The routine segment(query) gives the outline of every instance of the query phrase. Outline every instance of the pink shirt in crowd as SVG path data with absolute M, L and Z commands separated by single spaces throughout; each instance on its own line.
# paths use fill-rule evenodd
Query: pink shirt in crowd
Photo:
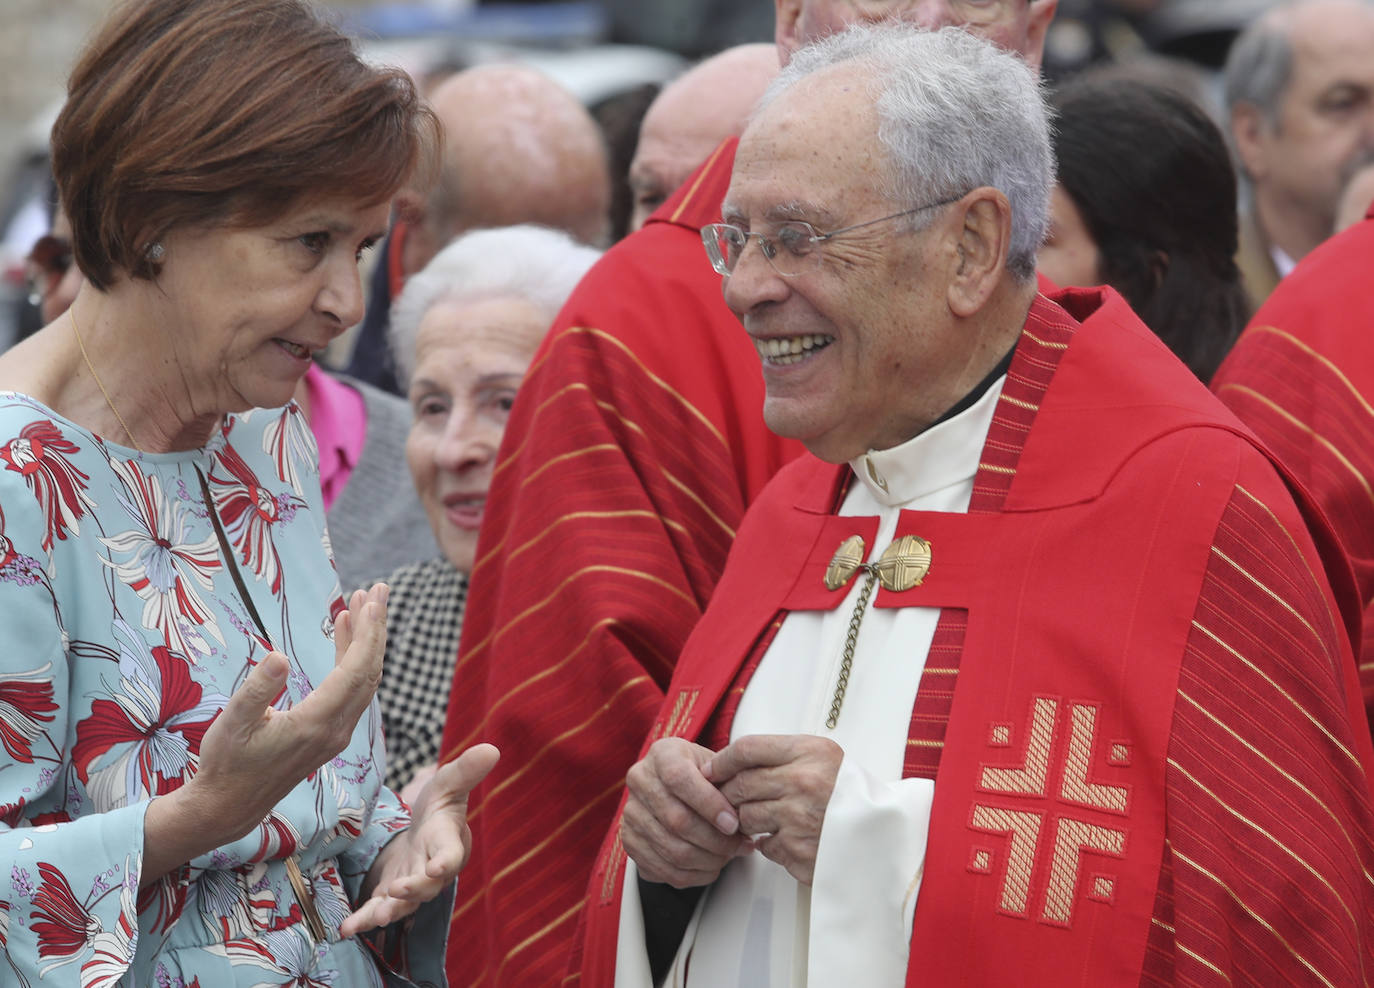
M 338 380 L 317 365 L 312 365 L 306 373 L 305 380 L 309 422 L 319 449 L 321 483 L 326 512 L 330 509 L 336 497 L 345 487 L 364 446 L 366 429 L 366 411 L 363 397 L 357 390 Z

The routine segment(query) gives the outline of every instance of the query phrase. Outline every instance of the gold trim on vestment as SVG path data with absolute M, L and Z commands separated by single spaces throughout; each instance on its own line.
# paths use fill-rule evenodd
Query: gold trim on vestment
M 1167 765 L 1182 775 L 1199 790 L 1213 800 L 1220 808 L 1267 840 L 1310 874 L 1327 889 L 1346 914 L 1353 926 L 1359 925 L 1356 918 L 1331 882 L 1312 865 L 1257 822 L 1240 812 L 1171 757 L 1167 759 Z
M 1320 650 L 1324 650 L 1326 644 L 1319 633 L 1301 613 L 1279 594 L 1230 557 L 1217 546 L 1213 544 L 1211 551 L 1265 594 L 1286 610 L 1304 626 L 1312 636 Z
M 1034 699 L 1032 723 L 1027 742 L 1023 765 L 1018 768 L 991 766 L 983 766 L 980 784 L 988 790 L 1016 795 L 1045 796 L 1051 749 L 1054 738 L 1058 703 L 1054 698 L 1038 697 Z
M 495 978 L 499 981 L 502 972 L 507 964 L 520 953 L 569 920 L 575 918 L 577 914 L 583 907 L 583 902 L 579 900 L 574 906 L 542 928 L 531 935 L 511 949 L 501 961 L 496 970 Z
M 1328 450 L 1359 482 L 1371 500 L 1374 500 L 1374 490 L 1363 474 L 1341 451 L 1335 444 L 1269 397 L 1247 386 L 1232 384 L 1226 384 L 1219 389 L 1218 394 L 1228 391 L 1236 391 L 1253 397 L 1309 435 L 1324 448 Z
M 671 222 L 676 223 L 694 199 L 702 183 L 714 169 L 716 161 L 726 148 L 723 141 L 709 157 L 707 161 L 700 169 L 692 186 L 684 196 L 682 201 L 670 217 Z
M 1279 519 L 1268 505 L 1238 483 L 1233 488 L 1265 513 L 1277 529 L 1282 532 L 1292 550 L 1303 562 L 1305 571 L 1312 582 L 1320 586 L 1323 581 L 1318 579 L 1309 562 L 1306 554 L 1302 551 L 1292 533 Z M 1338 639 L 1343 633 L 1344 622 L 1338 614 L 1332 610 L 1332 604 L 1324 593 L 1322 599 L 1329 623 L 1329 634 Z
M 665 469 L 660 468 L 660 471 L 666 480 L 693 501 L 725 534 L 729 539 L 733 540 L 736 534 L 735 530 L 714 512 L 706 503 L 703 498 L 687 485 Z
M 591 717 L 559 734 L 527 758 L 521 767 L 485 794 L 484 798 L 469 819 L 475 818 L 492 798 L 522 778 L 525 773 L 531 770 L 543 755 L 569 738 L 587 729 L 608 713 L 608 707 L 630 688 L 652 681 L 651 677 L 643 674 L 627 680 L 606 699 Z
M 522 554 L 533 548 L 550 535 L 560 526 L 568 522 L 586 520 L 608 520 L 624 518 L 642 518 L 661 523 L 681 535 L 687 535 L 686 526 L 646 509 L 624 509 L 603 511 L 587 510 L 572 511 L 552 520 L 537 534 L 511 551 L 503 561 L 507 565 Z M 469 578 L 481 568 L 482 564 L 494 558 L 505 547 L 507 539 L 504 534 L 499 542 L 475 565 Z
M 998 807 L 974 805 L 971 822 L 978 829 L 1010 835 L 1006 872 L 999 904 L 1002 909 L 1018 915 L 1027 915 L 1031 881 L 1035 863 L 1035 850 L 1043 817 L 1036 812 L 1014 810 Z
M 1307 797 L 1311 802 L 1328 816 L 1342 835 L 1353 854 L 1357 854 L 1357 843 L 1338 817 L 1317 794 L 1214 714 L 1187 693 L 1184 689 L 1180 688 L 1177 695 L 1271 769 L 1289 784 Z M 1374 877 L 1365 871 L 1366 880 L 1374 884 Z
M 1060 817 L 1057 824 L 1052 861 L 1042 912 L 1042 919 L 1064 926 L 1069 925 L 1072 915 L 1082 852 L 1086 850 L 1120 857 L 1124 855 L 1126 833 L 1122 831 L 1070 817 Z
M 1330 731 L 1318 718 L 1299 703 L 1290 693 L 1247 658 L 1209 629 L 1194 619 L 1191 623 L 1193 627 L 1227 652 L 1250 671 L 1258 676 L 1279 695 L 1289 703 L 1319 731 L 1329 742 L 1343 753 L 1353 766 L 1364 772 L 1355 753 Z
M 1258 913 L 1252 909 L 1217 875 L 1206 868 L 1202 864 L 1175 848 L 1173 852 L 1174 856 L 1210 880 L 1227 895 L 1238 908 L 1242 910 L 1256 923 L 1269 932 L 1275 941 L 1282 945 L 1292 958 L 1301 964 L 1329 988 L 1338 988 L 1309 961 L 1303 956 L 1267 921 Z
M 550 594 L 523 610 L 504 625 L 491 632 L 470 650 L 467 657 L 468 661 L 523 620 L 544 608 L 557 599 L 567 586 L 583 576 L 594 572 L 611 572 L 639 579 L 659 586 L 690 605 L 695 610 L 699 610 L 699 606 L 693 598 L 679 588 L 652 574 L 636 570 L 602 564 L 583 567 L 575 571 L 558 584 Z
M 1369 415 L 1374 416 L 1374 409 L 1369 402 L 1335 363 L 1306 343 L 1286 331 L 1274 326 L 1255 326 L 1246 332 L 1273 334 L 1285 340 L 1315 359 L 1333 373 Z
M 1016 407 L 1033 412 L 1039 412 L 1039 405 L 1016 398 L 1004 392 L 999 395 L 999 400 L 1004 401 Z

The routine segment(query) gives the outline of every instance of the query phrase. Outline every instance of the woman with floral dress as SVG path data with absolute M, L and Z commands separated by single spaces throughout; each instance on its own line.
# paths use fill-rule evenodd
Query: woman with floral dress
M 312 354 L 362 316 L 358 255 L 384 231 L 391 195 L 433 161 L 437 127 L 403 74 L 371 68 L 302 0 L 134 0 L 115 11 L 76 66 L 52 140 L 54 170 L 85 284 L 69 311 L 0 358 L 0 828 L 0 979 L 5 985 L 324 986 L 441 983 L 452 881 L 467 856 L 466 793 L 495 764 L 495 749 L 480 745 L 443 767 L 409 810 L 380 783 L 385 764 L 374 697 L 385 645 L 386 586 L 341 600 L 329 552 L 312 437 L 289 399 Z

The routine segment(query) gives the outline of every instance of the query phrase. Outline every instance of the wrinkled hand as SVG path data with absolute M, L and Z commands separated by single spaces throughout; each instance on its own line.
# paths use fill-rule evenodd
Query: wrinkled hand
M 812 882 L 822 823 L 844 753 L 834 741 L 814 735 L 753 735 L 740 738 L 713 757 L 703 768 L 704 779 L 719 787 L 720 794 L 737 808 L 741 832 L 757 839 L 757 850 L 784 868 L 800 883 L 809 886 Z
M 145 883 L 209 850 L 242 837 L 256 827 L 293 788 L 346 747 L 356 725 L 370 703 L 380 679 L 385 648 L 387 587 L 380 583 L 367 592 L 357 591 L 335 625 L 336 665 L 302 702 L 285 711 L 271 707 L 286 686 L 290 665 L 285 654 L 271 651 L 253 668 L 202 738 L 196 773 L 184 787 L 151 801 L 145 820 L 145 860 L 141 880 Z
M 431 781 L 438 770 L 439 766 L 436 762 L 430 762 L 417 769 L 411 778 L 397 794 L 407 806 L 414 806 L 425 786 Z
M 421 791 L 413 806 L 411 825 L 388 843 L 375 860 L 364 882 L 362 894 L 370 897 L 340 925 L 340 935 L 346 937 L 389 924 L 414 912 L 419 906 L 435 897 L 464 867 L 470 850 L 471 834 L 465 818 L 469 793 L 492 770 L 500 754 L 491 744 L 478 744 L 464 751 L 459 757 L 440 767 Z
M 739 818 L 728 800 L 700 771 L 713 757 L 711 750 L 679 738 L 667 738 L 656 741 L 643 759 L 635 764 L 627 774 L 628 797 L 620 829 L 625 850 L 646 880 L 683 888 L 711 884 L 730 860 L 749 846 L 739 831 Z

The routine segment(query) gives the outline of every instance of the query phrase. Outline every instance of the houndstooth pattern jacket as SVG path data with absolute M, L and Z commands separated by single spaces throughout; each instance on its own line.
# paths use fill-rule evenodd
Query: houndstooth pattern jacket
M 384 582 L 389 584 L 387 644 L 381 681 L 378 690 L 387 753 L 386 784 L 398 792 L 420 767 L 438 758 L 457 652 L 468 585 L 467 576 L 441 557 L 396 569 Z

